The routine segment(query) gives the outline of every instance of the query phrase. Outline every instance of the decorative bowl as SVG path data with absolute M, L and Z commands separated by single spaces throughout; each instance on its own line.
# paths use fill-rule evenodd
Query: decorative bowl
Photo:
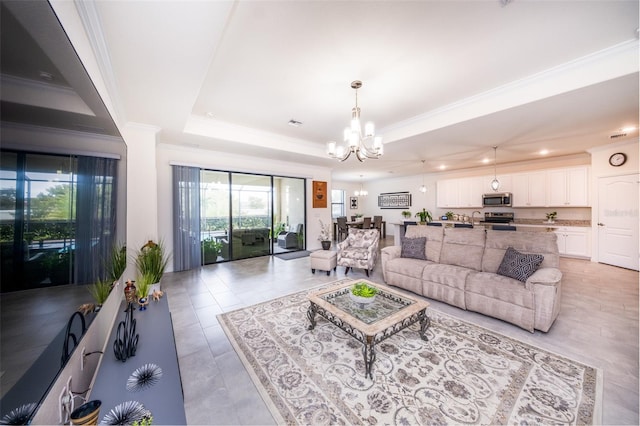
M 349 293 L 351 300 L 355 303 L 361 308 L 374 302 L 376 297 L 376 295 L 375 295 L 371 297 L 365 297 L 354 295 L 353 293 Z

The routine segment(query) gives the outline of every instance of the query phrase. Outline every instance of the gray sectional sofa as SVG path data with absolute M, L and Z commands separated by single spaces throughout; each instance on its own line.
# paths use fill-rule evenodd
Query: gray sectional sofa
M 559 269 L 559 259 L 556 235 L 550 232 L 496 231 L 492 230 L 422 226 L 408 226 L 405 236 L 412 242 L 422 242 L 421 237 L 426 237 L 424 254 L 426 259 L 402 257 L 402 246 L 393 246 L 382 249 L 381 258 L 384 279 L 386 283 L 463 309 L 477 312 L 509 322 L 532 332 L 536 329 L 545 332 L 549 330 L 560 310 L 562 273 Z M 540 254 L 544 257 L 538 269 L 523 282 L 497 273 L 509 246 L 524 254 Z

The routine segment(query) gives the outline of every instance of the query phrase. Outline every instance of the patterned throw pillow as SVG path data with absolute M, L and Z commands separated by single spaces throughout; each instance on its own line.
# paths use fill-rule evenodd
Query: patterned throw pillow
M 412 258 L 426 260 L 425 251 L 426 237 L 420 237 L 418 238 L 404 238 L 402 242 L 401 255 L 402 258 Z
M 501 263 L 497 271 L 497 274 L 505 276 L 524 282 L 538 269 L 544 258 L 544 256 L 539 254 L 524 254 L 519 252 L 512 247 L 508 247 Z

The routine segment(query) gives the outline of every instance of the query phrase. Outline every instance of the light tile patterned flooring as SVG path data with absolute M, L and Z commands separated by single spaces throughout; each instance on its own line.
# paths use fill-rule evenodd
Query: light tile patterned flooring
M 218 314 L 305 289 L 344 277 L 344 267 L 328 276 L 324 273 L 311 274 L 308 258 L 284 261 L 277 258 L 264 257 L 208 266 L 194 271 L 166 274 L 163 283 L 168 295 L 172 313 L 184 394 L 187 420 L 189 424 L 272 424 L 273 420 L 255 387 L 216 319 Z M 430 307 L 504 334 L 600 368 L 604 371 L 603 424 L 639 424 L 638 366 L 639 362 L 638 272 L 583 260 L 563 258 L 560 265 L 564 275 L 561 314 L 548 333 L 531 333 L 501 321 L 432 301 Z M 375 282 L 383 282 L 379 264 L 370 279 Z M 349 271 L 349 277 L 365 277 L 364 271 Z M 392 238 L 387 238 L 385 244 L 393 244 Z
M 343 278 L 344 267 L 328 276 L 323 272 L 310 273 L 308 257 L 286 261 L 273 257 L 262 257 L 207 266 L 197 270 L 165 274 L 163 281 L 172 314 L 184 394 L 186 415 L 189 424 L 273 424 L 273 420 L 249 376 L 218 323 L 215 315 Z M 564 274 L 561 314 L 548 333 L 531 333 L 501 321 L 463 310 L 432 300 L 430 309 L 438 310 L 504 334 L 600 368 L 604 371 L 603 424 L 639 424 L 639 359 L 638 272 L 582 260 L 561 258 L 561 269 Z M 61 298 L 76 307 L 78 302 L 69 295 L 76 292 L 78 300 L 86 301 L 86 289 L 65 287 L 30 292 L 11 293 L 0 296 L 2 320 L 2 392 L 6 392 L 11 373 L 26 368 L 23 361 L 40 350 L 25 343 L 26 332 L 20 331 L 34 321 L 44 333 L 43 318 L 50 324 L 55 312 L 47 311 L 33 318 L 19 313 L 33 312 L 34 300 L 50 301 L 54 297 Z M 383 282 L 379 263 L 370 279 L 375 282 Z M 366 276 L 362 270 L 350 271 L 348 277 L 358 278 Z M 387 237 L 381 245 L 393 245 L 393 237 Z M 62 326 L 56 325 L 51 332 L 55 335 Z

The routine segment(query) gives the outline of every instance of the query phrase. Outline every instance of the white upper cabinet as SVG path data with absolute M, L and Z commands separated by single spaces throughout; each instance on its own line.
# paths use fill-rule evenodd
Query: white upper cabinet
M 516 174 L 512 176 L 513 194 L 513 207 L 543 207 L 547 205 L 546 196 L 546 183 L 547 175 L 546 171 L 539 171 L 541 172 L 536 172 Z
M 459 189 L 459 179 L 448 179 L 446 180 L 441 180 L 437 181 L 436 185 L 436 189 L 437 207 L 442 208 L 449 208 L 458 207 Z
M 483 186 L 484 179 L 481 177 L 472 177 L 470 178 L 463 178 L 458 180 L 458 207 L 477 208 L 482 207 L 482 194 L 485 192 Z
M 547 175 L 547 182 L 548 206 L 555 207 L 589 207 L 589 178 L 588 167 L 581 167 L 552 170 L 548 170 Z

